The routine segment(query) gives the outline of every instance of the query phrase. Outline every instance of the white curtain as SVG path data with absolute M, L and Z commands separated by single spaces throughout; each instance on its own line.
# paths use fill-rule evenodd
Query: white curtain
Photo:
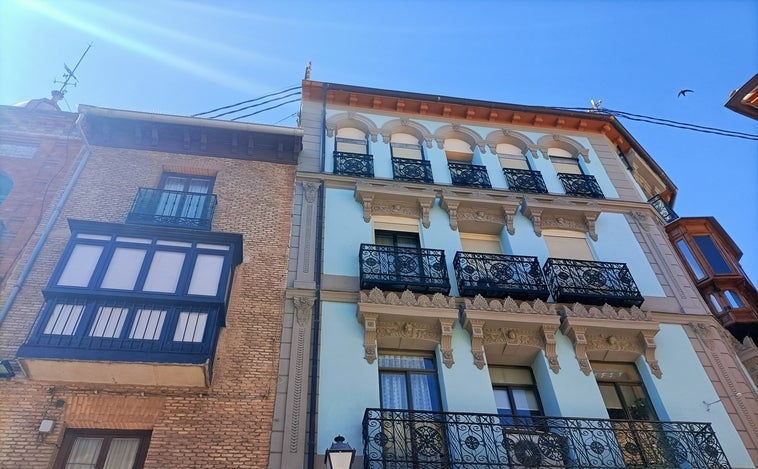
M 65 469 L 94 469 L 100 450 L 103 440 L 102 438 L 76 438 L 68 458 Z
M 137 438 L 114 438 L 111 442 L 106 460 L 102 469 L 132 469 L 136 456 L 140 440 Z

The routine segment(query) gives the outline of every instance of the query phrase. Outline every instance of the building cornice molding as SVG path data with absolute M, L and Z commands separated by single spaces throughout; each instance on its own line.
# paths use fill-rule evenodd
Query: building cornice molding
M 452 189 L 443 189 L 441 193 L 440 205 L 449 215 L 451 229 L 472 233 L 497 234 L 505 227 L 510 235 L 515 234 L 514 219 L 521 203 L 520 199 L 516 195 L 507 193 L 503 194 L 497 193 L 476 191 L 472 192 Z

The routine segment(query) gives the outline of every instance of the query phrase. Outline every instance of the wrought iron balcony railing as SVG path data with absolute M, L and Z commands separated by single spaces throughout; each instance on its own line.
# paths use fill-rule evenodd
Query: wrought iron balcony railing
M 432 183 L 433 179 L 430 161 L 404 158 L 392 157 L 393 177 L 395 180 L 412 182 Z
M 543 417 L 527 417 L 515 426 L 497 414 L 481 414 L 372 409 L 366 409 L 363 421 L 364 469 L 429 469 L 452 468 L 480 469 L 551 468 L 613 468 L 636 467 L 710 469 L 714 468 L 729 469 L 730 465 L 710 423 L 671 422 Z
M 567 195 L 600 199 L 605 198 L 601 189 L 594 176 L 590 175 L 562 173 L 558 173 L 558 176 L 565 190 Z
M 362 154 L 334 151 L 334 174 L 345 175 L 370 178 L 374 178 L 373 156 L 368 154 Z
M 640 306 L 644 300 L 626 264 L 621 263 L 549 258 L 543 266 L 543 271 L 550 291 L 555 302 L 568 303 L 580 302 L 585 304 L 600 305 L 607 303 L 613 306 L 621 307 Z
M 166 190 L 146 188 L 140 188 L 129 212 L 126 219 L 127 223 L 154 225 L 165 225 L 202 230 L 210 230 L 217 201 L 216 195 L 199 193 Z
M 519 169 L 503 168 L 503 173 L 506 179 L 507 184 L 510 191 L 533 193 L 548 193 L 547 189 L 541 174 L 539 171 Z
M 452 183 L 453 185 L 489 189 L 491 186 L 486 167 L 467 163 L 448 162 Z
M 660 195 L 656 195 L 648 201 L 657 211 L 666 223 L 670 223 L 678 219 L 679 217 L 673 210 L 666 201 L 664 201 Z
M 540 299 L 546 300 L 549 294 L 537 257 L 465 252 L 457 252 L 453 262 L 460 296 L 474 296 L 478 294 L 486 297 L 503 298 L 510 296 L 515 299 L 526 300 Z
M 442 250 L 390 246 L 367 244 L 362 244 L 359 251 L 360 271 L 360 289 L 369 289 L 377 287 L 383 290 L 400 291 L 410 290 L 421 293 L 449 293 L 450 285 L 444 251 Z

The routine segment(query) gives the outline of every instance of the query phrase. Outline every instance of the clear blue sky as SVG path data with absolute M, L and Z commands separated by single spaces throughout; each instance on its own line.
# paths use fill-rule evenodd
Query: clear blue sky
M 313 80 L 530 105 L 586 107 L 591 99 L 602 99 L 606 108 L 758 135 L 758 122 L 723 108 L 731 92 L 758 72 L 758 2 L 754 0 L 682 1 L 352 1 L 264 2 L 242 1 L 42 1 L 0 0 L 0 105 L 49 95 L 54 79 L 62 79 L 64 61 L 71 68 L 90 42 L 93 46 L 77 71 L 79 86 L 69 88 L 63 108 L 75 111 L 80 104 L 187 116 L 300 84 L 307 61 L 313 61 Z M 623 123 L 680 188 L 675 209 L 681 216 L 715 216 L 745 253 L 741 263 L 754 283 L 758 283 L 758 142 L 694 132 L 621 119 Z M 250 118 L 254 122 L 294 125 L 297 102 Z M 676 98 L 682 88 L 695 90 L 684 98 Z

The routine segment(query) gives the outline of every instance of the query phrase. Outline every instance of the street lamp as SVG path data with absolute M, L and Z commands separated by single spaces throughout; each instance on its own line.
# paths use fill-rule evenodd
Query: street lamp
M 354 460 L 356 450 L 347 443 L 345 443 L 345 439 L 343 436 L 339 435 L 334 438 L 334 442 L 329 449 L 326 450 L 325 459 L 326 469 L 350 469 Z

